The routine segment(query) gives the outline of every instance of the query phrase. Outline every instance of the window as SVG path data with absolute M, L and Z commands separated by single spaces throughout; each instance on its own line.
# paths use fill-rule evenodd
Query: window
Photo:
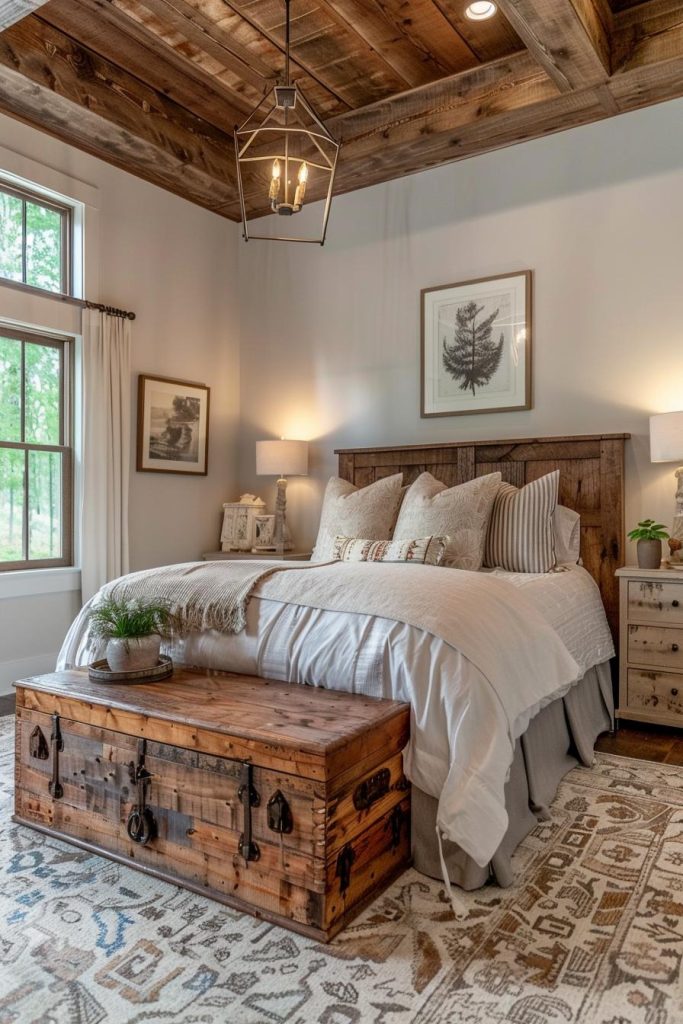
M 71 294 L 71 209 L 30 192 L 0 184 L 0 277 L 49 292 Z
M 7 328 L 0 325 L 0 571 L 64 565 L 71 565 L 72 529 L 72 461 L 69 396 L 71 341 Z

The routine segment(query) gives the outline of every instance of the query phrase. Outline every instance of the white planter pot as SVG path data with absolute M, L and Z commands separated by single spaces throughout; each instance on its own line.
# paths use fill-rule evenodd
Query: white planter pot
M 144 637 L 134 638 L 113 638 L 108 641 L 106 652 L 106 656 L 109 667 L 113 672 L 126 672 L 137 671 L 154 668 L 159 660 L 161 637 L 157 634 L 152 634 Z

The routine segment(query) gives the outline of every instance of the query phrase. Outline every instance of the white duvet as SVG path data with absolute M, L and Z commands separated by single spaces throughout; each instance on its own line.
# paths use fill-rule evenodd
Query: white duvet
M 478 574 L 419 566 L 367 566 L 377 580 L 395 588 L 396 581 L 434 593 L 440 607 L 420 625 L 385 614 L 395 602 L 376 600 L 379 615 L 359 601 L 344 603 L 344 572 L 358 578 L 358 568 L 337 570 L 338 592 L 322 598 L 302 581 L 325 578 L 323 568 L 297 573 L 299 588 L 288 584 L 289 573 L 280 573 L 261 582 L 248 607 L 246 631 L 235 635 L 207 631 L 176 639 L 168 651 L 179 662 L 407 701 L 412 706 L 411 739 L 404 755 L 406 776 L 416 785 L 439 800 L 438 823 L 444 835 L 460 846 L 481 865 L 488 863 L 507 830 L 504 789 L 512 761 L 515 741 L 542 707 L 563 694 L 591 667 L 612 657 L 613 647 L 598 589 L 589 574 L 576 566 L 541 576 L 502 573 Z M 99 654 L 87 642 L 87 604 L 72 626 L 61 651 L 58 668 L 86 664 Z M 459 603 L 448 604 L 449 587 L 460 592 Z M 464 592 L 472 594 L 472 602 L 462 602 Z

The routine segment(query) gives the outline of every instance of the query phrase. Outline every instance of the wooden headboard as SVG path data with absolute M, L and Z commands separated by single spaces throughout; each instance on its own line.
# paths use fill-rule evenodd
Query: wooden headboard
M 603 434 L 496 441 L 469 441 L 406 446 L 335 450 L 339 457 L 339 475 L 357 486 L 364 486 L 380 478 L 399 472 L 403 473 L 405 483 L 411 483 L 422 471 L 428 471 L 449 487 L 495 471 L 500 471 L 504 480 L 520 486 L 556 469 L 560 469 L 560 502 L 581 514 L 581 554 L 584 566 L 598 583 L 615 642 L 618 638 L 618 588 L 614 573 L 624 562 L 624 443 L 630 434 Z

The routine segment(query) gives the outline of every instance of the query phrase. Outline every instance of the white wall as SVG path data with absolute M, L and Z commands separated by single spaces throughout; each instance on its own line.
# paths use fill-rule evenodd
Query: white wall
M 236 229 L 226 221 L 13 120 L 0 115 L 0 170 L 10 171 L 86 202 L 86 293 L 89 298 L 134 310 L 132 397 L 136 409 L 136 374 L 143 372 L 198 381 L 211 385 L 209 467 L 207 478 L 136 472 L 133 450 L 130 495 L 131 559 L 133 569 L 192 559 L 217 546 L 221 507 L 238 490 L 235 453 L 239 407 L 239 349 L 236 277 Z M 2 597 L 10 588 L 6 580 L 0 580 L 0 692 L 5 692 L 16 675 L 48 668 L 79 605 L 79 593 L 72 589 L 40 596 Z M 49 299 L 30 299 L 4 286 L 0 290 L 0 317 L 77 333 L 81 316 L 74 308 Z M 70 575 L 64 585 L 74 586 Z
M 132 472 L 130 507 L 133 569 L 196 557 L 216 544 L 221 502 L 252 487 L 273 501 L 273 484 L 254 477 L 254 440 L 281 434 L 313 440 L 310 478 L 289 483 L 290 521 L 299 544 L 313 542 L 324 480 L 336 469 L 335 446 L 617 431 L 632 432 L 627 461 L 627 520 L 649 515 L 671 519 L 674 467 L 649 465 L 646 419 L 651 412 L 682 408 L 680 299 L 683 226 L 683 100 L 673 102 L 369 189 L 335 200 L 326 247 L 243 244 L 234 225 L 0 115 L 0 166 L 84 200 L 95 239 L 87 254 L 88 296 L 135 310 L 134 370 L 203 381 L 212 385 L 209 476 L 198 478 Z M 419 418 L 419 290 L 423 287 L 523 268 L 534 269 L 534 408 L 528 412 L 425 420 Z M 63 592 L 0 599 L 0 693 L 16 675 L 48 669 L 79 602 L 72 577 L 65 577 Z M 31 300 L 0 287 L 0 316 L 77 331 L 75 310 L 46 299 Z
M 254 440 L 280 434 L 314 440 L 311 478 L 289 483 L 289 518 L 297 543 L 311 543 L 315 536 L 321 488 L 336 466 L 333 447 L 559 434 L 631 431 L 627 455 L 627 524 L 646 514 L 671 522 L 675 467 L 649 465 L 648 414 L 683 408 L 681 285 L 683 236 L 683 101 L 679 100 L 358 192 L 334 201 L 326 246 L 277 246 L 256 242 L 240 246 L 241 344 L 241 482 L 272 499 L 272 488 L 254 477 Z M 528 268 L 534 269 L 534 409 L 524 412 L 421 420 L 419 413 L 419 294 L 420 288 Z

